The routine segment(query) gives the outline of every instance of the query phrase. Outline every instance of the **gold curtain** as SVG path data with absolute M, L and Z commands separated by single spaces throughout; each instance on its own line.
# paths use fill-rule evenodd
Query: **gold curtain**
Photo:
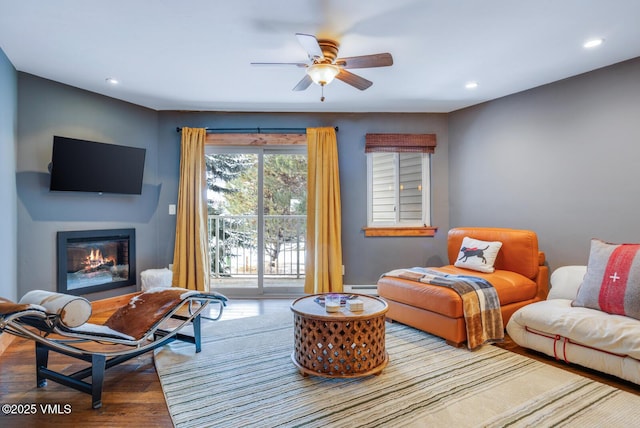
M 334 128 L 307 128 L 308 167 L 307 222 L 305 276 L 305 293 L 343 292 L 341 232 L 341 210 L 339 176 L 336 134 Z
M 204 151 L 206 133 L 205 129 L 182 127 L 180 174 L 173 267 L 173 286 L 202 291 L 209 291 L 209 256 L 208 241 L 206 183 L 206 169 Z

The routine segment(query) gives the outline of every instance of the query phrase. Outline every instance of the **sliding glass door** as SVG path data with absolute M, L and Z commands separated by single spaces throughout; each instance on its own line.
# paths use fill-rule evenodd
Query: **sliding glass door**
M 209 223 L 212 287 L 230 296 L 290 295 L 302 293 L 304 278 L 305 234 L 306 226 L 306 174 L 307 168 L 306 147 L 277 146 L 271 147 L 207 147 Z

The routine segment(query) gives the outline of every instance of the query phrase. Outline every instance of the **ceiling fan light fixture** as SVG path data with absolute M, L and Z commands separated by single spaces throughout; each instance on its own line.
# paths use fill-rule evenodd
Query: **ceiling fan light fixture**
M 313 81 L 315 83 L 322 86 L 326 85 L 332 82 L 337 75 L 341 72 L 339 67 L 333 64 L 326 64 L 320 63 L 318 64 L 313 64 L 307 68 L 306 72 Z

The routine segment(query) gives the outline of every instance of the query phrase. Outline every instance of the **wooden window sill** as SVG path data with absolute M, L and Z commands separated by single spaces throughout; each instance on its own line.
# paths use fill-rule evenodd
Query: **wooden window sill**
M 366 237 L 396 237 L 400 236 L 415 237 L 434 237 L 438 227 L 433 227 L 429 226 L 421 227 L 411 226 L 413 227 L 364 227 L 363 229 Z

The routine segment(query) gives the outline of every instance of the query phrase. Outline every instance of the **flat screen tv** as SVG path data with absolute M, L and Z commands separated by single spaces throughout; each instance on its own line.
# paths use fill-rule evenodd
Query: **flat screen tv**
M 50 191 L 67 191 L 130 194 L 141 194 L 145 159 L 146 149 L 54 136 L 53 140 L 52 161 L 50 167 L 51 181 L 50 179 Z

